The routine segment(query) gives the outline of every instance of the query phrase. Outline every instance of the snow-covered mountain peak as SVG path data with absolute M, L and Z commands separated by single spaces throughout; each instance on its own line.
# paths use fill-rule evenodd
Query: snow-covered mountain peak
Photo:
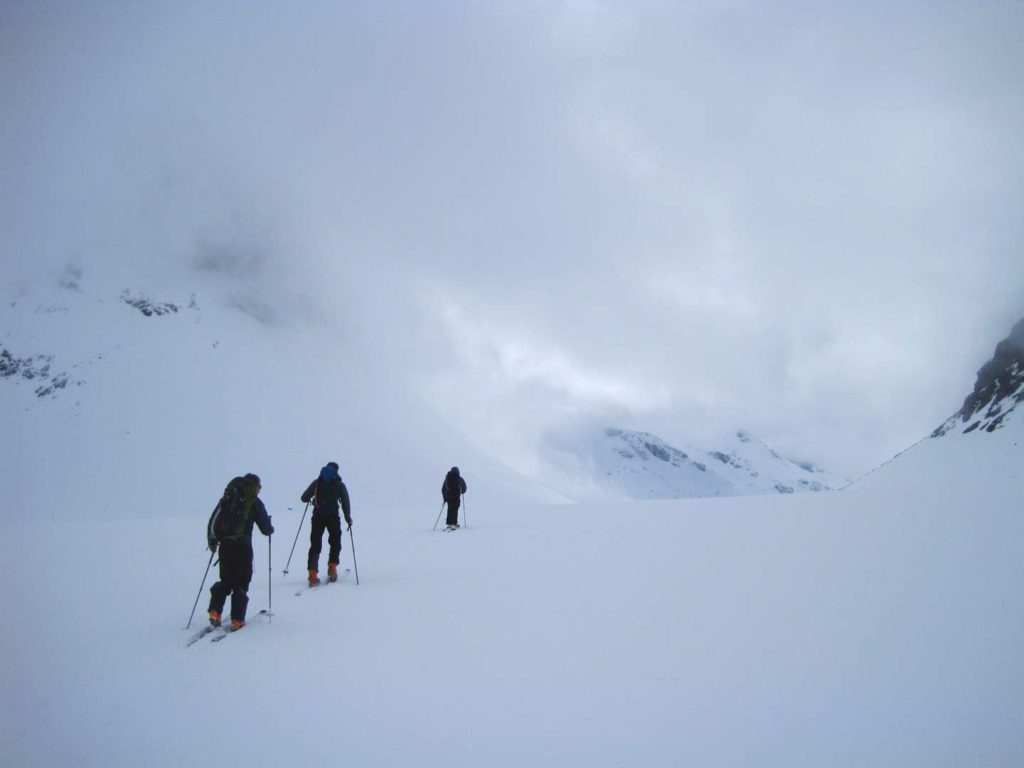
M 811 462 L 794 460 L 781 455 L 766 443 L 745 430 L 738 430 L 731 440 L 725 441 L 715 449 L 705 452 L 713 470 L 725 476 L 739 491 L 738 495 L 774 493 L 818 492 L 837 489 L 848 483 L 846 479 L 822 470 Z
M 607 427 L 588 440 L 584 438 L 565 452 L 574 454 L 571 461 L 564 461 L 562 466 L 568 468 L 565 477 L 553 482 L 567 495 L 576 499 L 615 498 L 643 499 L 660 498 L 693 498 L 825 491 L 839 488 L 846 484 L 845 480 L 828 474 L 805 462 L 797 462 L 783 457 L 762 441 L 745 431 L 737 431 L 731 439 L 713 449 L 674 446 L 652 433 Z
M 621 456 L 628 459 L 636 458 L 643 461 L 654 459 L 669 463 L 676 467 L 683 467 L 688 460 L 687 454 L 666 443 L 656 436 L 645 432 L 635 432 L 614 428 L 607 428 L 604 433 L 607 438 L 619 441 L 623 444 L 614 450 Z

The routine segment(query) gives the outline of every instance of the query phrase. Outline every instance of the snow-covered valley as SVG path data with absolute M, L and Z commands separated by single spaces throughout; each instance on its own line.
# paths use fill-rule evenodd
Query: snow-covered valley
M 207 506 L 182 511 L 177 499 L 193 495 L 212 502 L 227 466 L 249 468 L 261 455 L 232 456 L 232 462 L 162 455 L 150 478 L 155 488 L 141 509 L 105 478 L 54 510 L 25 501 L 8 511 L 0 558 L 9 618 L 0 630 L 3 652 L 2 753 L 8 765 L 179 766 L 226 758 L 260 766 L 341 761 L 356 765 L 719 765 L 724 766 L 1015 765 L 1024 751 L 1024 669 L 1018 653 L 1024 638 L 1024 524 L 1019 505 L 1024 483 L 1019 467 L 1023 423 L 1014 409 L 998 429 L 926 439 L 842 492 L 610 503 L 542 504 L 503 491 L 501 470 L 462 461 L 469 485 L 462 531 L 435 534 L 436 488 L 413 489 L 401 463 L 378 457 L 402 492 L 421 495 L 422 503 L 366 509 L 359 504 L 360 472 L 349 472 L 354 504 L 353 540 L 345 536 L 342 565 L 359 571 L 311 593 L 303 587 L 302 568 L 308 529 L 297 497 L 317 468 L 314 456 L 275 463 L 264 475 L 265 498 L 277 530 L 272 543 L 257 534 L 249 626 L 222 642 L 185 645 L 203 618 L 205 588 L 192 630 L 184 630 L 208 560 L 203 537 Z M 289 576 L 282 574 L 295 535 L 299 537 Z M 101 498 L 117 498 L 121 506 L 115 516 Z
M 301 535 L 289 577 L 281 575 L 301 512 L 274 507 L 273 569 L 268 542 L 257 534 L 251 612 L 273 606 L 273 620 L 258 619 L 223 643 L 186 644 L 185 624 L 207 561 L 203 537 L 204 516 L 81 522 L 23 518 L 8 524 L 1 558 L 10 621 L 4 622 L 3 752 L 9 765 L 178 766 L 225 758 L 261 766 L 337 760 L 372 765 L 1013 765 L 1024 752 L 1024 670 L 1018 652 L 1024 637 L 1022 478 L 1004 457 L 1019 454 L 1021 434 L 1010 429 L 933 454 L 912 469 L 839 493 L 555 506 L 511 505 L 485 492 L 467 493 L 468 527 L 453 534 L 433 533 L 433 506 L 354 516 L 358 576 L 306 593 L 301 568 L 307 536 Z M 964 450 L 982 461 L 963 471 Z M 347 536 L 341 565 L 354 565 Z

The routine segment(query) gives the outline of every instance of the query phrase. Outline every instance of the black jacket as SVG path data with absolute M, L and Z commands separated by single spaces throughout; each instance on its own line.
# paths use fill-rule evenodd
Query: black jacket
M 235 540 L 246 542 L 251 546 L 251 541 L 254 525 L 258 527 L 262 534 L 269 537 L 274 531 L 269 515 L 262 501 L 257 496 L 253 502 L 244 532 L 240 537 L 235 537 Z M 218 509 L 215 508 L 210 517 L 207 527 L 208 546 L 213 549 L 214 541 L 211 535 L 212 521 Z
M 349 495 L 346 486 L 339 476 L 335 475 L 330 481 L 322 481 L 319 477 L 311 483 L 301 496 L 302 503 L 313 501 L 314 507 L 314 514 L 322 514 L 339 515 L 339 504 L 347 524 L 351 525 L 351 509 Z
M 273 529 L 269 515 L 265 506 L 258 497 L 254 500 L 249 519 L 246 525 L 245 538 L 251 541 L 254 525 L 257 526 L 263 535 L 269 536 L 273 533 Z
M 446 475 L 441 490 L 443 498 L 445 502 L 452 502 L 460 499 L 461 495 L 467 492 L 467 485 L 465 480 L 458 474 L 450 470 Z

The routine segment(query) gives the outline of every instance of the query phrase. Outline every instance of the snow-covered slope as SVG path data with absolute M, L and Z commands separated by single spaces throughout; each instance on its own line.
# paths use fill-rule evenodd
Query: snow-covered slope
M 976 483 L 988 483 L 990 477 L 1017 476 L 1020 463 L 1020 444 L 1024 434 L 1024 419 L 1019 405 L 1024 399 L 1024 319 L 1014 325 L 1009 336 L 998 343 L 992 358 L 978 371 L 975 385 L 960 408 L 931 434 L 891 459 L 856 482 L 855 487 L 902 487 L 908 478 L 927 477 L 927 467 L 940 466 L 948 476 L 934 477 L 936 482 L 953 478 L 958 488 L 974 488 Z
M 549 453 L 551 464 L 559 470 L 549 482 L 567 496 L 582 500 L 689 498 L 826 491 L 842 487 L 847 482 L 808 463 L 799 463 L 782 457 L 763 442 L 743 431 L 737 432 L 731 442 L 714 450 L 674 447 L 652 433 L 607 428 Z
M 1024 757 L 1024 592 L 1021 443 L 1024 420 L 1003 417 L 996 430 L 955 431 L 923 443 L 844 492 L 548 506 L 524 499 L 534 487 L 474 456 L 462 531 L 433 533 L 439 475 L 423 456 L 459 454 L 458 446 L 416 412 L 394 383 L 316 365 L 331 342 L 330 329 L 300 334 L 190 292 L 91 293 L 61 288 L 64 293 L 5 306 L 5 424 L 5 527 L 0 542 L 0 577 L 8 620 L 0 623 L 0 765 L 173 768 L 224 759 L 257 767 L 302 764 L 494 766 L 820 766 L 1019 765 Z M 258 470 L 277 533 L 272 541 L 256 536 L 256 574 L 250 590 L 250 626 L 224 641 L 187 646 L 186 622 L 196 597 L 200 619 L 207 600 L 205 521 L 209 503 L 231 473 Z M 310 593 L 301 586 L 309 521 L 293 499 L 326 457 L 339 459 L 353 494 L 355 525 L 341 560 L 360 573 Z M 653 443 L 645 464 L 697 472 L 694 459 Z M 404 425 L 380 421 L 371 393 L 407 418 Z M 62 375 L 66 386 L 37 393 Z M 281 573 L 297 538 L 289 576 Z
M 694 455 L 706 457 L 707 463 L 718 474 L 729 480 L 738 494 L 819 492 L 838 489 L 845 485 L 848 481 L 809 462 L 796 461 L 782 456 L 764 442 L 744 431 L 738 431 L 729 443 L 719 446 L 717 450 L 707 451 L 694 450 Z
M 338 460 L 357 509 L 440 503 L 440 482 L 450 465 L 464 465 L 473 492 L 533 502 L 561 501 L 557 494 L 530 481 L 460 439 L 448 423 L 417 398 L 415 377 L 401 380 L 376 374 L 373 342 L 274 291 L 198 271 L 151 280 L 142 288 L 125 287 L 123 279 L 70 267 L 59 275 L 7 287 L 0 309 L 0 413 L 4 436 L 0 446 L 7 514 L 29 509 L 46 516 L 76 518 L 83 514 L 206 514 L 228 478 L 251 470 L 261 475 L 272 508 L 290 507 L 324 461 Z
M 272 607 L 273 613 L 222 642 L 187 647 L 184 628 L 206 565 L 202 517 L 54 523 L 21 510 L 0 539 L 0 575 L 8 620 L 0 623 L 0 763 L 13 766 L 175 767 L 225 759 L 254 766 L 305 764 L 493 766 L 849 766 L 1018 765 L 1024 757 L 1024 592 L 1024 523 L 1018 425 L 1011 423 L 979 442 L 937 440 L 874 484 L 832 493 L 547 506 L 468 503 L 469 527 L 454 534 L 432 533 L 433 511 L 413 508 L 355 515 L 359 577 L 307 593 L 295 559 L 289 577 L 281 574 L 301 513 L 276 510 L 273 548 L 258 535 L 250 611 Z M 294 558 L 305 555 L 307 521 Z M 342 564 L 354 565 L 348 536 Z
M 708 469 L 707 465 L 650 434 L 610 428 L 602 431 L 588 447 L 584 468 L 593 475 L 599 498 L 690 498 L 732 495 L 732 486 L 721 477 Z

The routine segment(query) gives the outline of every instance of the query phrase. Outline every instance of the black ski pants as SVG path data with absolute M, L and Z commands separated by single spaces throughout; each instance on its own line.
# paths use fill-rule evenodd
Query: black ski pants
M 312 518 L 310 544 L 307 566 L 308 570 L 319 571 L 318 563 L 322 548 L 323 531 L 327 530 L 329 548 L 328 563 L 338 564 L 342 547 L 341 540 L 341 519 L 338 513 L 325 513 L 314 512 Z
M 446 502 L 447 506 L 446 525 L 453 526 L 458 524 L 458 514 L 461 502 L 461 497 L 455 497 L 452 499 L 447 499 Z
M 222 614 L 227 597 L 231 595 L 231 619 L 244 622 L 249 599 L 247 592 L 253 573 L 253 552 L 250 540 L 241 540 L 225 539 L 219 545 L 220 560 L 219 565 L 220 580 L 211 587 L 211 597 L 209 609 Z

